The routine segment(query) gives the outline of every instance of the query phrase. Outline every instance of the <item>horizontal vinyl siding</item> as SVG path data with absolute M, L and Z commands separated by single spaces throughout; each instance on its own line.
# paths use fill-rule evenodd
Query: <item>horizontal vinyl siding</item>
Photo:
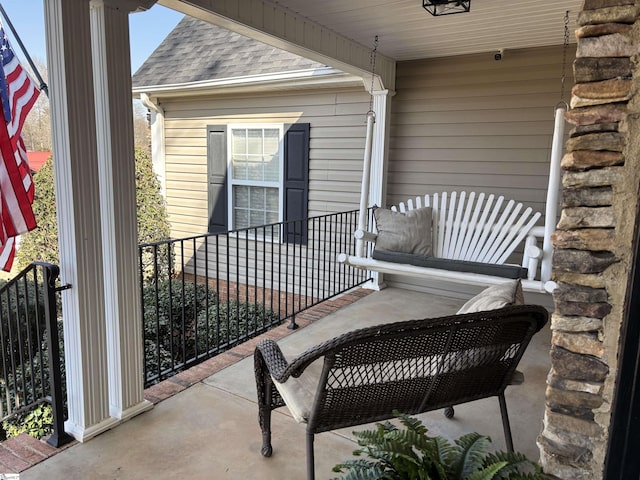
M 207 125 L 238 123 L 310 123 L 309 216 L 355 209 L 359 203 L 362 161 L 365 138 L 365 120 L 369 105 L 369 95 L 363 90 L 348 89 L 317 93 L 270 94 L 240 97 L 206 98 L 160 101 L 165 112 L 166 180 L 166 196 L 173 238 L 207 232 Z
M 498 193 L 524 202 L 538 211 L 544 212 L 550 154 L 554 123 L 554 108 L 560 99 L 562 47 L 509 51 L 502 61 L 494 61 L 491 55 L 476 55 L 398 63 L 397 93 L 393 100 L 390 151 L 387 190 L 387 204 L 394 204 L 408 197 L 439 191 L 470 190 Z M 567 81 L 566 94 L 568 99 L 570 87 Z M 571 75 L 570 64 L 566 75 Z
M 502 61 L 496 61 L 488 54 L 433 59 L 398 63 L 396 91 L 392 106 L 390 151 L 388 167 L 387 204 L 392 205 L 411 197 L 442 191 L 471 191 L 493 193 L 517 200 L 544 214 L 554 122 L 554 110 L 560 99 L 562 63 L 562 46 L 558 47 L 508 51 Z M 467 297 L 480 289 L 473 287 L 394 276 L 384 276 L 387 281 L 398 286 L 424 289 L 439 293 Z M 572 78 L 571 63 L 574 52 L 570 50 L 564 99 L 569 99 Z

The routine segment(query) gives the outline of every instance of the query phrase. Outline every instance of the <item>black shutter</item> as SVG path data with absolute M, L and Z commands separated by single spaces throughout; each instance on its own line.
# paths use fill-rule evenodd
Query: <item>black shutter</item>
M 228 228 L 227 185 L 227 152 L 226 125 L 213 125 L 207 127 L 207 158 L 209 222 L 208 229 L 209 233 L 227 232 Z
M 284 238 L 286 242 L 291 243 L 306 244 L 308 235 L 307 228 L 308 204 L 309 151 L 310 124 L 306 123 L 285 125 L 283 157 L 284 155 L 284 219 L 286 223 L 284 230 Z

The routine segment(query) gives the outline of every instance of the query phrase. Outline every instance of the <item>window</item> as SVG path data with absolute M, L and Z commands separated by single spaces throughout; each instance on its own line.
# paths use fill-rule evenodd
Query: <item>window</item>
M 233 230 L 276 223 L 282 220 L 282 169 L 283 165 L 282 144 L 283 131 L 282 126 L 272 125 L 257 126 L 231 125 L 229 129 L 227 152 L 228 152 L 228 176 L 229 182 L 228 197 L 230 225 Z
M 268 124 L 220 125 L 207 126 L 207 159 L 208 181 L 209 233 L 214 233 L 280 222 L 297 221 L 285 225 L 281 233 L 285 242 L 305 243 L 308 196 L 308 177 L 310 125 L 306 123 L 279 125 Z

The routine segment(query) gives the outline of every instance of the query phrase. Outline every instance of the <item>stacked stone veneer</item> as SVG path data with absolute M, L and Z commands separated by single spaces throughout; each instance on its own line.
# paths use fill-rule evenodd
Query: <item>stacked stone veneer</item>
M 544 425 L 538 443 L 545 472 L 564 479 L 600 479 L 603 474 L 618 364 L 620 334 L 626 304 L 638 200 L 640 161 L 640 98 L 636 94 L 638 83 L 636 72 L 639 48 L 638 7 L 633 0 L 586 0 L 578 17 L 576 60 L 574 64 L 575 85 L 572 91 L 571 108 L 565 117 L 574 127 L 566 144 L 566 153 L 562 160 L 563 176 L 563 201 L 562 212 L 554 238 L 554 278 L 559 285 L 554 294 L 555 311 L 552 316 L 552 367 L 547 383 Z

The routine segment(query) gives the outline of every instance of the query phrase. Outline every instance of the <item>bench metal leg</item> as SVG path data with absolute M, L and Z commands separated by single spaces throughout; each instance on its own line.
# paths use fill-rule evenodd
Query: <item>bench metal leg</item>
M 307 438 L 306 442 L 307 450 L 307 480 L 315 480 L 315 473 L 314 450 L 314 434 L 307 431 Z
M 514 451 L 512 438 L 506 403 L 504 392 L 502 394 L 498 395 L 503 426 L 505 438 L 507 449 L 510 453 Z
M 261 454 L 266 457 L 270 457 L 272 455 L 271 434 L 270 426 L 271 422 L 271 405 L 270 407 L 272 383 L 267 382 L 264 389 L 264 403 L 259 403 L 259 417 L 262 434 L 262 443 Z

